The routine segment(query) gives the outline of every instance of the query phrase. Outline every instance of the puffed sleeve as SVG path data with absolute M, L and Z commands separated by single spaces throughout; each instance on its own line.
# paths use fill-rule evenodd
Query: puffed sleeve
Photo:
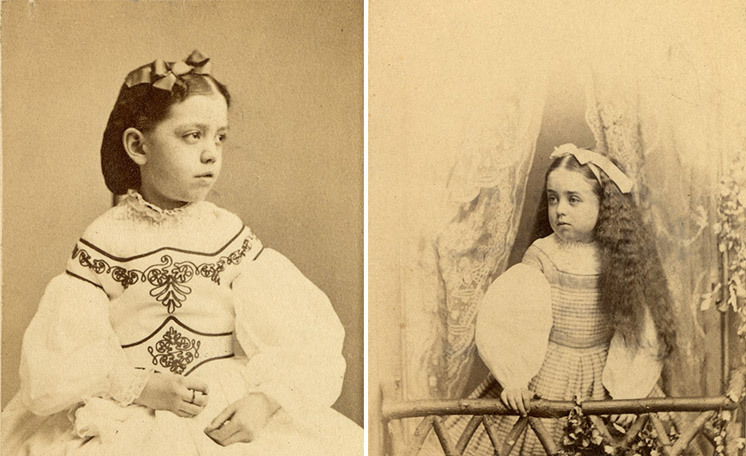
M 304 276 L 286 257 L 271 249 L 265 249 L 255 260 L 242 265 L 243 269 L 232 285 L 236 296 L 236 337 L 249 358 L 246 370 L 256 383 L 255 391 L 262 392 L 279 403 L 291 416 L 304 417 L 310 411 L 331 406 L 339 396 L 346 366 L 341 350 L 345 334 L 342 326 L 327 296 Z
M 604 386 L 609 392 L 612 398 L 617 399 L 643 398 L 648 397 L 658 381 L 662 370 L 662 363 L 660 355 L 656 329 L 649 311 L 646 308 L 643 333 L 638 347 L 629 346 L 619 332 L 612 337 L 605 367 L 603 371 L 602 381 Z M 628 375 L 632 371 L 636 375 Z
M 550 285 L 541 271 L 527 262 L 511 267 L 490 285 L 479 307 L 476 322 L 476 342 L 480 356 L 493 375 L 504 388 L 527 388 L 530 381 L 539 371 L 543 362 L 548 345 L 549 335 L 552 325 Z
M 49 415 L 65 409 L 77 403 L 93 397 L 109 398 L 126 405 L 138 397 L 146 381 L 147 372 L 136 370 L 129 364 L 109 321 L 108 314 L 109 299 L 106 293 L 94 283 L 67 272 L 52 279 L 45 291 L 37 311 L 25 333 L 23 340 L 20 370 L 21 385 L 20 392 L 25 405 L 36 415 Z

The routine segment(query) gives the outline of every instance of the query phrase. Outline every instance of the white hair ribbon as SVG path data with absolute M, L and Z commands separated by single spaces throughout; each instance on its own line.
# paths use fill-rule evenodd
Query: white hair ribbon
M 569 143 L 556 147 L 550 156 L 550 160 L 570 155 L 574 156 L 581 165 L 588 165 L 595 176 L 599 183 L 602 183 L 599 170 L 602 170 L 617 186 L 622 193 L 626 194 L 630 192 L 633 186 L 632 180 L 626 175 L 607 157 L 596 152 L 579 148 L 573 144 Z

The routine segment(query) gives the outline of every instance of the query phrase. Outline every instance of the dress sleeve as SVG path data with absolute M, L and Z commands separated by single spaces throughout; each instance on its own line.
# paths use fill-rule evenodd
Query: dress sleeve
M 535 267 L 525 264 L 517 264 L 506 271 L 490 285 L 478 310 L 476 322 L 476 343 L 481 357 L 493 375 L 504 388 L 527 388 L 530 381 L 539 371 L 546 353 L 552 323 L 550 286 L 544 275 Z
M 344 330 L 327 296 L 304 276 L 286 257 L 271 249 L 265 249 L 255 260 L 247 263 L 232 285 L 236 296 L 236 337 L 249 358 L 246 369 L 247 375 L 256 386 L 253 391 L 262 392 L 276 401 L 292 416 L 306 416 L 309 411 L 331 406 L 339 396 L 346 366 L 342 351 Z
M 147 372 L 131 367 L 111 325 L 108 316 L 109 299 L 105 292 L 94 283 L 68 272 L 52 279 L 45 291 L 37 311 L 25 333 L 22 348 L 20 371 L 21 384 L 20 393 L 26 406 L 36 415 L 49 415 L 65 409 L 77 403 L 93 397 L 109 398 L 126 406 L 139 396 L 147 380 Z
M 661 374 L 662 366 L 656 329 L 649 311 L 646 309 L 643 333 L 638 347 L 629 346 L 624 340 L 620 333 L 616 333 L 612 338 L 605 367 L 603 371 L 602 381 L 612 398 L 617 399 L 643 398 L 648 397 L 658 381 Z M 632 371 L 636 375 L 628 375 Z

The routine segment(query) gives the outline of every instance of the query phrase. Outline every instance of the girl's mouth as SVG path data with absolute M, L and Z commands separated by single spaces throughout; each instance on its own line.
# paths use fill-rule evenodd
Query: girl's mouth
M 199 175 L 195 176 L 198 178 L 212 178 L 214 176 L 213 173 L 204 173 Z

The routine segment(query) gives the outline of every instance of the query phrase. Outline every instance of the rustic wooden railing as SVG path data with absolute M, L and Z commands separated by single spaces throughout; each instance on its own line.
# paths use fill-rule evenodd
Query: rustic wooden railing
M 650 433 L 658 442 L 659 451 L 665 456 L 680 456 L 700 434 L 710 443 L 717 454 L 744 455 L 746 451 L 739 446 L 743 443 L 741 426 L 736 421 L 736 412 L 744 401 L 744 373 L 740 371 L 734 376 L 727 394 L 721 397 L 656 398 L 622 400 L 584 401 L 580 403 L 568 401 L 533 400 L 529 416 L 519 418 L 503 441 L 499 442 L 495 416 L 517 414 L 505 407 L 499 399 L 422 400 L 414 401 L 394 401 L 384 393 L 381 410 L 385 433 L 385 451 L 392 456 L 416 456 L 432 430 L 446 456 L 459 456 L 463 454 L 472 437 L 480 426 L 484 427 L 497 456 L 508 456 L 520 436 L 530 428 L 536 434 L 547 455 L 564 455 L 561 442 L 556 442 L 539 418 L 557 418 L 579 412 L 588 418 L 604 443 L 598 447 L 607 449 L 602 453 L 625 455 L 648 423 L 655 432 Z M 634 414 L 638 417 L 624 434 L 609 430 L 602 416 L 612 414 Z M 461 435 L 456 436 L 449 435 L 444 424 L 445 417 L 453 415 L 472 415 Z M 422 418 L 407 446 L 401 437 L 401 419 Z M 725 411 L 731 415 L 726 428 L 720 429 L 713 424 L 713 419 L 720 419 Z M 691 415 L 676 412 L 693 412 L 697 414 L 692 420 Z M 663 420 L 659 414 L 664 414 L 669 419 Z M 743 422 L 743 413 L 739 419 Z M 674 440 L 672 434 L 678 435 Z

